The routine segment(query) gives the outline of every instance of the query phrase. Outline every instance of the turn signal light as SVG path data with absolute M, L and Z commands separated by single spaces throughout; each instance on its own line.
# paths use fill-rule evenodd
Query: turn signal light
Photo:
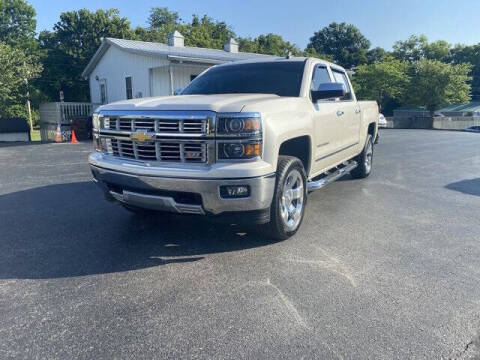
M 260 119 L 258 118 L 249 118 L 244 120 L 244 130 L 249 131 L 259 131 L 260 129 Z
M 245 154 L 247 157 L 251 157 L 260 156 L 261 154 L 261 149 L 260 144 L 247 144 L 245 147 Z

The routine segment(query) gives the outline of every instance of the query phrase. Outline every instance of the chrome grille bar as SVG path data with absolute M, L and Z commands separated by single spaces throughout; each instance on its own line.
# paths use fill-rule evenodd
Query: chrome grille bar
M 120 157 L 146 161 L 171 162 L 192 163 L 206 163 L 208 159 L 207 152 L 207 144 L 203 142 L 198 142 L 192 143 L 188 142 L 168 142 L 154 141 L 143 143 L 138 143 L 129 139 L 109 138 L 111 146 L 112 155 Z
M 105 111 L 99 112 L 105 119 L 100 130 L 100 138 L 108 139 L 108 145 L 105 151 L 116 157 L 150 162 L 207 163 L 215 161 L 214 133 L 216 114 L 210 111 L 153 111 L 148 110 L 142 111 Z M 133 140 L 130 136 L 139 131 L 147 133 L 154 139 L 145 142 L 140 140 Z
M 179 119 L 175 120 L 171 119 L 149 119 L 143 118 L 139 119 L 131 117 L 133 118 L 110 118 L 108 122 L 105 122 L 105 126 L 100 130 L 102 131 L 117 132 L 115 131 L 123 132 L 128 131 L 143 130 L 163 134 L 161 133 L 170 134 L 178 134 L 207 135 L 207 119 Z

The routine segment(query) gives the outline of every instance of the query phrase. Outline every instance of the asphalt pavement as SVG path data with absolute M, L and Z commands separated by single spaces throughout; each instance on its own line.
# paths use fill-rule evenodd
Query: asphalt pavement
M 367 180 L 345 178 L 309 195 L 305 221 L 296 236 L 283 242 L 270 242 L 248 228 L 216 224 L 194 217 L 138 217 L 103 199 L 100 191 L 92 182 L 86 158 L 92 144 L 17 144 L 0 147 L 0 359 L 204 358 L 364 359 L 427 358 L 480 358 L 480 134 L 421 130 L 383 130 L 376 146 L 373 173 Z

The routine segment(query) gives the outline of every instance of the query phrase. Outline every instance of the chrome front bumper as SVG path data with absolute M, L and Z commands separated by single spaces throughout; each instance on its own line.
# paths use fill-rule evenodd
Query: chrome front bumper
M 91 164 L 91 168 L 94 180 L 102 189 L 108 198 L 139 207 L 170 212 L 194 214 L 219 214 L 225 212 L 263 210 L 269 208 L 272 200 L 275 184 L 275 174 L 250 178 L 220 179 L 206 179 L 147 176 L 105 169 Z M 250 196 L 246 198 L 225 199 L 220 196 L 220 189 L 221 185 L 248 185 L 250 189 Z M 191 203 L 179 201 L 170 193 L 181 194 L 190 194 L 199 195 L 200 201 L 196 203 Z

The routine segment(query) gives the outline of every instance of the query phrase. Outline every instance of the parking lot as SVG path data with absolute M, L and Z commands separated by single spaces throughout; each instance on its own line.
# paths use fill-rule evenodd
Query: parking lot
M 100 190 L 92 183 L 86 159 L 92 144 L 49 144 L 0 146 L 0 358 L 89 358 L 348 358 L 473 358 L 480 355 L 480 136 L 472 133 L 412 130 L 383 130 L 376 148 L 373 173 L 367 180 L 345 178 L 309 196 L 305 221 L 296 236 L 283 242 L 271 242 L 243 227 L 219 225 L 194 217 L 141 218 L 103 200 Z

